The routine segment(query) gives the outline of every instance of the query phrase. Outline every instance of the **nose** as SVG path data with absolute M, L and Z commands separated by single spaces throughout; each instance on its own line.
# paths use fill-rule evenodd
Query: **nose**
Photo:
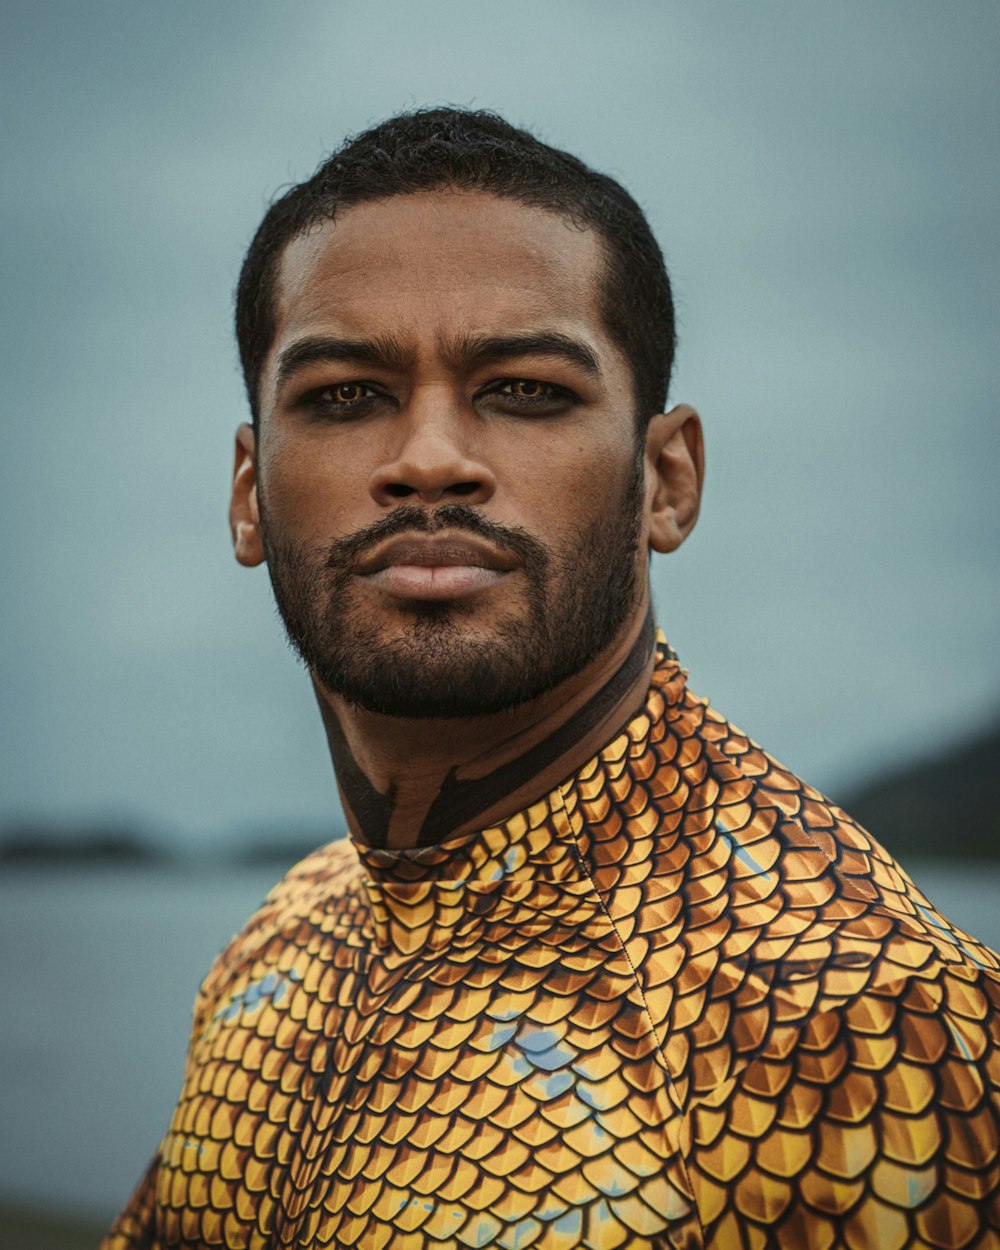
M 409 405 L 398 414 L 391 427 L 393 439 L 386 460 L 372 474 L 369 485 L 371 496 L 380 506 L 390 506 L 405 499 L 431 504 L 458 500 L 471 504 L 484 504 L 495 492 L 497 483 L 493 474 L 472 445 L 474 414 L 462 412 L 458 405 L 439 393 L 414 397 Z

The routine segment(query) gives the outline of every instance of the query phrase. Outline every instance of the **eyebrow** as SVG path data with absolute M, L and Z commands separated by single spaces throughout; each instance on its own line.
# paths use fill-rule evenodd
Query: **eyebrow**
M 319 336 L 296 340 L 278 354 L 275 369 L 276 384 L 279 389 L 299 370 L 315 363 L 328 362 L 343 362 L 389 368 L 399 370 L 411 363 L 412 355 L 395 339 L 385 336 L 372 339 L 353 339 Z
M 479 366 L 492 363 L 500 364 L 522 356 L 534 356 L 560 359 L 580 368 L 594 378 L 600 377 L 601 371 L 596 354 L 584 341 L 556 331 L 541 331 L 532 333 L 492 336 L 462 336 L 448 345 L 445 354 L 450 363 L 467 366 Z M 356 339 L 316 336 L 295 341 L 278 354 L 275 369 L 276 384 L 279 389 L 298 371 L 315 363 L 340 362 L 401 370 L 412 364 L 414 354 L 389 335 L 371 339 Z
M 542 331 L 502 336 L 465 336 L 450 345 L 447 354 L 450 360 L 473 365 L 500 363 L 523 356 L 536 356 L 560 359 L 578 367 L 592 377 L 600 377 L 601 371 L 597 356 L 591 347 L 581 340 L 556 331 Z

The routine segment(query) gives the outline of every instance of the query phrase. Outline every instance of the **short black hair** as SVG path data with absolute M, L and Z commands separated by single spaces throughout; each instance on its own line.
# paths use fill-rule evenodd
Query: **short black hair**
M 236 291 L 236 331 L 245 383 L 255 424 L 258 419 L 260 374 L 274 334 L 274 284 L 278 262 L 288 243 L 322 221 L 334 220 L 338 211 L 353 205 L 442 188 L 482 191 L 553 211 L 579 227 L 594 230 L 604 245 L 606 262 L 602 280 L 601 303 L 605 327 L 630 364 L 634 380 L 637 419 L 640 427 L 665 407 L 675 344 L 674 312 L 669 280 L 661 251 L 641 209 L 619 183 L 489 111 L 439 107 L 401 113 L 346 141 L 309 179 L 292 187 L 271 204 L 246 254 Z

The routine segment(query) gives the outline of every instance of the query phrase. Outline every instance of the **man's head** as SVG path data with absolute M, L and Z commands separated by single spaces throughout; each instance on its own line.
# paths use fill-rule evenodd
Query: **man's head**
M 289 637 L 325 690 L 374 711 L 406 716 L 464 716 L 491 713 L 526 702 L 583 670 L 641 622 L 648 605 L 647 550 L 672 550 L 695 523 L 701 472 L 698 420 L 688 409 L 645 415 L 637 430 L 638 374 L 610 313 L 607 234 L 550 204 L 448 181 L 384 194 L 361 194 L 288 233 L 268 264 L 259 351 L 246 354 L 259 419 L 239 431 L 231 517 L 238 560 L 249 565 L 266 561 Z M 247 260 L 241 290 L 244 312 L 250 299 Z M 489 117 L 482 126 L 511 129 Z M 664 361 L 656 396 L 663 398 Z M 449 112 L 446 130 L 460 124 Z
M 594 232 L 602 246 L 600 303 L 606 329 L 631 366 L 639 428 L 665 405 L 675 344 L 674 314 L 669 281 L 659 247 L 639 206 L 614 179 L 592 170 L 570 154 L 550 146 L 491 112 L 438 108 L 398 115 L 350 140 L 324 162 L 310 179 L 293 187 L 273 203 L 255 235 L 244 262 L 237 291 L 236 328 L 245 382 L 255 425 L 260 413 L 259 378 L 273 336 L 275 281 L 279 260 L 290 241 L 355 205 L 413 193 L 448 188 L 479 191 L 550 210 L 578 228 Z

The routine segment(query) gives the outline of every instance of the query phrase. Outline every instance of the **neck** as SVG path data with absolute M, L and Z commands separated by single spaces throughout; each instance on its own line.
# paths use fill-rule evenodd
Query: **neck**
M 365 711 L 320 687 L 316 687 L 342 801 L 352 836 L 371 846 L 401 848 L 432 844 L 500 822 L 533 802 L 589 760 L 642 706 L 652 674 L 656 634 L 648 610 L 610 647 L 580 673 L 542 696 L 506 713 L 476 718 L 446 719 L 395 718 Z

